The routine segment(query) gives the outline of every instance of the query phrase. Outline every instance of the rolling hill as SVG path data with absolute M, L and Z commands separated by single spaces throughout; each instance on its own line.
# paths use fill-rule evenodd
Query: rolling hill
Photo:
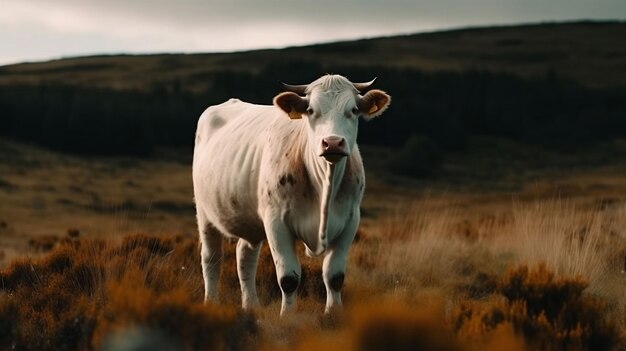
M 217 54 L 175 54 L 99 56 L 68 58 L 46 62 L 26 63 L 0 67 L 0 85 L 50 83 L 120 90 L 141 90 L 175 82 L 185 89 L 198 92 L 207 89 L 210 83 L 206 78 L 216 72 L 225 71 L 244 73 L 259 73 L 267 64 L 282 65 L 293 62 L 316 63 L 329 72 L 338 67 L 352 66 L 415 69 L 427 72 L 481 70 L 498 73 L 505 72 L 527 78 L 555 75 L 574 80 L 588 87 L 602 88 L 626 85 L 626 22 L 571 22 L 462 29 L 410 35 L 359 40 L 279 49 Z M 286 72 L 276 80 L 290 78 L 290 73 Z
M 575 22 L 464 29 L 280 49 L 218 54 L 183 54 L 125 55 L 81 57 L 0 67 L 0 114 L 4 117 L 0 129 L 0 135 L 33 142 L 59 150 L 92 154 L 150 154 L 157 146 L 191 146 L 198 116 L 208 106 L 235 96 L 254 103 L 268 104 L 281 89 L 279 81 L 299 84 L 309 82 L 325 73 L 340 73 L 356 81 L 365 81 L 378 76 L 377 86 L 390 92 L 394 102 L 385 117 L 360 126 L 359 143 L 404 146 L 410 163 L 416 163 L 413 153 L 418 151 L 424 166 L 417 167 L 418 172 L 436 162 L 440 153 L 463 150 L 472 136 L 492 136 L 561 148 L 584 147 L 589 144 L 626 137 L 626 50 L 623 43 L 626 33 L 626 22 Z

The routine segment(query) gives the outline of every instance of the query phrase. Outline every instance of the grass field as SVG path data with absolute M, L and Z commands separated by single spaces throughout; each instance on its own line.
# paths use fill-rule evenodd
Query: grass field
M 0 348 L 29 349 L 115 349 L 129 342 L 146 343 L 147 347 L 198 349 L 351 349 L 358 350 L 395 349 L 498 350 L 551 349 L 604 350 L 626 348 L 626 306 L 624 302 L 626 239 L 626 167 L 621 141 L 576 155 L 559 154 L 495 139 L 473 139 L 468 154 L 446 156 L 442 168 L 427 178 L 412 179 L 393 173 L 387 160 L 392 149 L 362 147 L 368 178 L 361 231 L 351 250 L 344 293 L 345 311 L 328 317 L 322 316 L 324 299 L 319 260 L 302 257 L 304 272 L 296 313 L 279 319 L 280 298 L 268 249 L 264 246 L 257 282 L 263 307 L 245 314 L 239 310 L 239 290 L 234 261 L 234 244 L 226 242 L 221 288 L 221 304 L 202 306 L 202 287 L 191 186 L 189 150 L 162 150 L 151 158 L 101 158 L 66 155 L 3 139 L 0 145 Z

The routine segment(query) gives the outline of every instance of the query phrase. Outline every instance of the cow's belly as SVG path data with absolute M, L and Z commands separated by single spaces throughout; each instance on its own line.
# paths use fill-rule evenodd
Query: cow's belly
M 239 210 L 235 207 L 228 208 L 216 207 L 214 210 L 215 216 L 209 220 L 228 238 L 242 238 L 254 244 L 261 242 L 266 239 L 263 223 L 259 217 L 255 214 L 251 214 L 246 209 Z
M 222 234 L 228 238 L 242 238 L 252 243 L 257 243 L 265 239 L 265 233 L 262 221 L 258 215 L 256 208 L 256 198 L 253 191 L 244 186 L 238 186 L 232 182 L 220 181 L 221 175 L 211 172 L 204 176 L 209 184 L 196 191 L 196 202 L 199 210 L 203 211 L 209 222 L 219 230 Z

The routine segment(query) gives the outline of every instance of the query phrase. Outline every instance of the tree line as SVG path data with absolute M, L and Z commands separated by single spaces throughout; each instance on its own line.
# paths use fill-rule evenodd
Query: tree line
M 626 88 L 592 89 L 562 78 L 553 70 L 546 72 L 544 77 L 528 80 L 510 74 L 479 71 L 425 73 L 419 70 L 382 67 L 324 67 L 316 62 L 293 61 L 270 63 L 257 73 L 223 71 L 207 73 L 156 85 L 145 91 L 120 91 L 53 84 L 0 86 L 0 135 L 33 142 L 62 151 L 91 154 L 123 154 L 148 155 L 159 146 L 192 146 L 197 119 L 205 108 L 233 97 L 256 103 L 270 104 L 274 95 L 281 91 L 279 81 L 297 84 L 308 83 L 328 71 L 345 75 L 353 81 L 366 81 L 378 76 L 376 87 L 386 90 L 393 98 L 391 108 L 378 120 L 360 124 L 359 143 L 399 146 L 416 137 L 441 151 L 463 150 L 469 137 L 476 135 L 489 135 L 509 138 L 524 142 L 560 148 L 571 148 L 614 138 L 626 138 Z M 208 83 L 202 92 L 191 93 L 184 89 L 185 85 L 199 82 Z

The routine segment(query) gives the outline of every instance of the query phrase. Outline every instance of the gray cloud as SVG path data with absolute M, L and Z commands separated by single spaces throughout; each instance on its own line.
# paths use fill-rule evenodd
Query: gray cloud
M 4 0 L 0 21 L 0 62 L 92 53 L 116 52 L 199 51 L 224 51 L 266 47 L 279 47 L 298 44 L 466 26 L 590 18 L 623 18 L 626 14 L 626 1 L 618 0 L 369 0 L 233 0 L 229 1 L 185 0 Z
M 428 21 L 430 16 L 442 21 L 448 21 L 450 27 L 469 18 L 479 19 L 489 22 L 505 22 L 534 19 L 546 20 L 564 18 L 613 17 L 617 14 L 626 15 L 626 3 L 622 0 L 440 0 L 315 0 L 240 0 L 220 1 L 186 0 L 182 1 L 158 0 L 54 0 L 55 4 L 89 8 L 95 11 L 112 11 L 172 23 L 196 25 L 205 25 L 209 22 L 226 23 L 283 21 L 287 19 L 294 19 L 308 23 L 337 23 L 341 22 L 364 25 L 368 23 L 384 22 L 390 24 L 397 21 Z M 50 0 L 17 0 L 49 4 Z

